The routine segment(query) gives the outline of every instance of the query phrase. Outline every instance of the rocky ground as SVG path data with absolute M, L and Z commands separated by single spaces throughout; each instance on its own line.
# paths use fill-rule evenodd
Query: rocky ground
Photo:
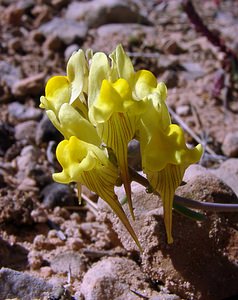
M 174 213 L 173 227 L 174 243 L 169 247 L 165 242 L 161 203 L 159 197 L 148 194 L 137 184 L 132 185 L 136 219 L 134 225 L 145 253 L 140 254 L 119 222 L 100 199 L 85 190 L 84 194 L 91 198 L 82 206 L 78 205 L 73 186 L 66 186 L 54 183 L 50 175 L 59 168 L 55 158 L 55 146 L 62 139 L 39 108 L 39 97 L 44 94 L 44 86 L 50 75 L 65 74 L 66 63 L 72 52 L 80 48 L 110 52 L 121 42 L 132 59 L 136 69 L 147 68 L 168 85 L 168 102 L 174 121 L 188 128 L 186 136 L 189 145 L 197 144 L 199 137 L 207 150 L 199 165 L 190 167 L 185 174 L 184 184 L 176 190 L 178 195 L 200 201 L 237 203 L 238 158 L 237 73 L 221 50 L 210 43 L 206 37 L 196 31 L 181 7 L 181 1 L 135 0 L 128 1 L 108 0 L 81 1 L 61 0 L 0 0 L 0 216 L 0 299 L 83 299 L 87 300 L 192 299 L 236 299 L 238 292 L 238 250 L 237 213 L 219 213 L 205 212 L 206 220 L 199 223 Z M 224 1 L 194 1 L 197 10 L 209 28 L 222 37 L 224 43 L 236 53 L 238 48 L 238 2 L 230 0 Z

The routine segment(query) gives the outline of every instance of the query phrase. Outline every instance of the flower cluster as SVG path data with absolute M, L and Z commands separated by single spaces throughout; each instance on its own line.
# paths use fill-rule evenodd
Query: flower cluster
M 179 126 L 171 123 L 170 116 L 165 102 L 167 93 L 166 87 L 162 82 L 158 83 L 156 77 L 150 72 L 146 70 L 135 72 L 131 61 L 124 51 L 120 44 L 108 57 L 102 52 L 93 54 L 89 51 L 85 53 L 81 50 L 73 54 L 67 63 L 67 76 L 54 76 L 46 84 L 45 95 L 41 97 L 41 107 L 45 109 L 48 116 L 54 125 L 63 135 L 64 139 L 57 147 L 56 156 L 63 169 L 62 172 L 53 175 L 54 180 L 61 183 L 67 183 L 74 182 L 85 185 L 108 203 L 123 223 L 139 247 L 140 245 L 136 235 L 114 191 L 114 187 L 120 178 L 124 186 L 132 218 L 134 218 L 131 191 L 131 181 L 128 166 L 127 152 L 128 144 L 132 139 L 137 139 L 140 143 L 143 171 L 146 175 L 153 189 L 160 194 L 163 201 L 164 217 L 168 243 L 172 243 L 172 208 L 175 189 L 179 186 L 186 168 L 191 164 L 199 160 L 202 153 L 202 146 L 198 145 L 192 149 L 187 148 L 182 130 Z M 112 160 L 111 155 L 117 159 Z

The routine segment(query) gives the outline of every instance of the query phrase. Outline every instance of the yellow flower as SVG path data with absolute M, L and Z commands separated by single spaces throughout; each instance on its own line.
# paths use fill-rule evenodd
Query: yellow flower
M 159 193 L 163 201 L 164 213 L 164 219 L 168 242 L 169 243 L 173 243 L 172 232 L 172 210 L 174 194 L 176 189 L 181 183 L 185 170 L 189 165 L 198 161 L 202 154 L 202 147 L 199 143 L 194 149 L 188 149 L 186 145 L 182 129 L 177 125 L 168 123 L 167 115 L 165 113 L 165 119 L 161 121 L 162 126 L 156 128 L 155 124 L 151 124 L 149 114 L 155 115 L 157 111 L 152 105 L 151 107 L 151 111 L 148 111 L 148 116 L 142 118 L 140 131 L 141 141 L 142 162 L 143 170 L 147 177 L 153 189 Z M 158 114 L 158 119 L 162 116 Z M 167 122 L 167 128 L 163 129 L 166 125 Z
M 189 164 L 198 161 L 202 153 L 201 144 L 193 149 L 187 149 L 182 129 L 177 125 L 171 123 L 169 112 L 165 102 L 167 94 L 166 86 L 157 80 L 153 74 L 145 69 L 135 73 L 131 60 L 125 53 L 121 45 L 107 57 L 102 51 L 94 54 L 79 50 L 72 55 L 67 64 L 67 76 L 54 76 L 47 83 L 45 93 L 41 98 L 41 107 L 45 109 L 48 116 L 54 125 L 63 135 L 65 139 L 58 145 L 56 155 L 63 168 L 61 173 L 54 174 L 54 179 L 59 182 L 66 183 L 73 182 L 85 184 L 88 188 L 95 192 L 109 204 L 124 224 L 139 247 L 139 242 L 114 192 L 114 187 L 119 174 L 124 185 L 131 214 L 134 219 L 131 195 L 131 181 L 128 169 L 127 153 L 128 143 L 134 138 L 140 140 L 143 170 L 154 190 L 160 193 L 164 208 L 164 218 L 168 241 L 172 243 L 172 206 L 175 189 L 179 186 L 185 170 Z M 114 166 L 108 158 L 113 151 L 117 161 Z M 99 148 L 104 144 L 105 149 Z
M 113 85 L 105 79 L 102 84 L 99 96 L 89 111 L 90 120 L 96 125 L 99 136 L 106 145 L 113 150 L 116 156 L 128 199 L 131 214 L 133 217 L 133 209 L 131 199 L 130 176 L 129 177 L 128 166 L 127 149 L 129 141 L 134 137 L 138 120 L 141 112 L 141 108 L 138 101 L 133 101 L 130 88 L 126 80 L 122 79 L 118 79 Z
M 96 146 L 77 139 L 74 135 L 68 140 L 64 140 L 60 142 L 57 148 L 56 153 L 57 158 L 63 168 L 62 172 L 53 174 L 54 180 L 61 183 L 66 183 L 75 182 L 83 184 L 96 193 L 107 202 L 125 226 L 140 249 L 141 249 L 139 242 L 135 233 L 114 192 L 114 187 L 118 177 L 118 173 L 117 169 L 109 160 L 105 152 Z
M 45 94 L 46 95 L 41 97 L 41 103 L 40 107 L 46 109 L 47 115 L 53 124 L 62 134 L 64 138 L 68 139 L 73 135 L 86 142 L 87 142 L 100 146 L 101 141 L 93 125 L 87 120 L 88 114 L 86 105 L 82 103 L 79 99 L 76 99 L 72 105 L 69 104 L 71 95 L 71 84 L 66 76 L 56 76 L 49 79 L 46 85 Z

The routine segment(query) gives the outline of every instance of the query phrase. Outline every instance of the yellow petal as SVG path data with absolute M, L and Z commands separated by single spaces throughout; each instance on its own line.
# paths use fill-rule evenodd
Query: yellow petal
M 111 182 L 107 179 L 112 178 L 111 174 L 107 174 L 107 171 L 100 171 L 100 175 L 96 172 L 85 172 L 82 176 L 82 181 L 90 190 L 94 191 L 110 206 L 117 216 L 121 221 L 141 251 L 142 251 L 142 249 L 137 237 L 137 236 L 121 206 L 120 202 L 119 202 L 117 197 L 112 189 L 112 185 L 114 188 L 115 182 Z
M 172 232 L 172 211 L 174 194 L 176 189 L 180 184 L 181 182 L 186 168 L 182 165 L 174 165 L 168 164 L 165 168 L 158 172 L 148 172 L 147 176 L 150 183 L 154 190 L 158 192 L 162 198 L 164 211 L 164 221 L 167 235 L 167 239 L 168 243 L 173 243 Z
M 61 106 L 59 113 L 59 116 L 58 116 L 61 126 L 64 130 L 65 135 L 64 135 L 66 139 L 70 138 L 70 136 L 75 136 L 81 140 L 98 146 L 102 143 L 98 135 L 96 130 L 92 124 L 90 122 L 80 115 L 80 113 L 70 105 L 66 103 Z
M 71 95 L 69 103 L 72 104 L 78 97 L 82 100 L 80 101 L 85 101 L 84 97 L 83 92 L 87 92 L 88 84 L 88 64 L 83 51 L 81 49 L 74 53 L 73 53 L 69 60 L 67 64 L 67 73 L 68 79 L 71 85 Z
M 133 208 L 132 204 L 131 195 L 131 187 L 130 183 L 131 183 L 130 177 L 128 169 L 128 164 L 127 149 L 129 141 L 133 138 L 135 131 L 135 127 L 137 119 L 137 116 L 130 117 L 126 114 L 114 113 L 108 121 L 103 123 L 99 123 L 97 126 L 99 136 L 100 136 L 105 144 L 114 151 L 120 171 L 122 180 L 124 185 L 128 200 L 130 211 L 133 218 L 134 218 Z
M 90 69 L 89 73 L 88 92 L 88 103 L 89 109 L 91 106 L 96 100 L 100 92 L 101 86 L 104 79 L 109 79 L 111 70 L 109 64 L 109 63 L 107 56 L 103 53 L 101 52 L 97 52 L 99 53 L 94 54 L 91 61 Z
M 141 70 L 137 72 L 136 73 L 134 79 L 134 87 L 135 97 L 139 99 L 142 99 L 153 93 L 157 86 L 157 80 L 155 76 L 149 71 L 145 70 Z
M 174 194 L 176 189 L 181 183 L 185 169 L 191 164 L 197 162 L 200 158 L 202 154 L 202 147 L 199 143 L 194 149 L 188 149 L 185 143 L 184 135 L 182 130 L 178 125 L 172 124 L 168 126 L 167 130 L 163 131 L 161 129 L 157 129 L 157 131 L 151 132 L 146 144 L 146 138 L 143 139 L 142 150 L 142 163 L 144 172 L 146 173 L 149 181 L 154 190 L 155 190 L 160 194 L 163 201 L 164 211 L 164 218 L 167 235 L 168 243 L 172 243 L 172 210 Z
M 62 183 L 79 182 L 87 186 L 88 188 L 96 193 L 107 202 L 120 219 L 139 247 L 141 249 L 138 239 L 114 192 L 114 187 L 118 176 L 116 167 L 109 161 L 104 152 L 104 151 L 93 145 L 80 141 L 76 137 L 72 137 L 68 140 L 65 140 L 60 143 L 57 148 L 56 153 L 57 158 L 63 168 L 62 172 L 53 175 L 54 180 Z
M 51 110 L 57 115 L 60 108 L 63 103 L 68 103 L 70 98 L 71 93 L 70 88 L 69 82 L 66 76 L 54 76 L 48 80 L 45 90 L 45 97 L 41 97 L 41 108 L 45 108 L 47 110 Z
M 126 54 L 122 46 L 123 45 L 118 45 L 115 50 L 108 56 L 111 58 L 112 62 L 112 70 L 111 81 L 115 81 L 120 78 L 122 78 L 131 83 L 132 77 L 134 74 L 134 69 L 132 63 L 130 59 Z
M 144 138 L 142 148 L 142 163 L 145 169 L 152 171 L 157 171 L 161 170 L 168 164 L 173 164 L 177 165 L 182 164 L 186 166 L 186 167 L 190 164 L 197 162 L 200 158 L 202 154 L 202 149 L 201 145 L 197 145 L 194 149 L 188 149 L 185 142 L 184 134 L 182 130 L 178 125 L 174 124 L 170 124 L 167 129 L 168 130 L 163 131 L 159 129 L 156 131 L 148 133 L 148 140 L 147 145 L 145 142 L 146 138 Z

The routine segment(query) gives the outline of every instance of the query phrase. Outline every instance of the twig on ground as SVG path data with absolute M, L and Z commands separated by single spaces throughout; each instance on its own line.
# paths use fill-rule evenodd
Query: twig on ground
M 146 296 L 135 290 L 131 289 L 129 290 L 134 293 L 136 295 L 144 299 L 149 300 L 150 298 Z

